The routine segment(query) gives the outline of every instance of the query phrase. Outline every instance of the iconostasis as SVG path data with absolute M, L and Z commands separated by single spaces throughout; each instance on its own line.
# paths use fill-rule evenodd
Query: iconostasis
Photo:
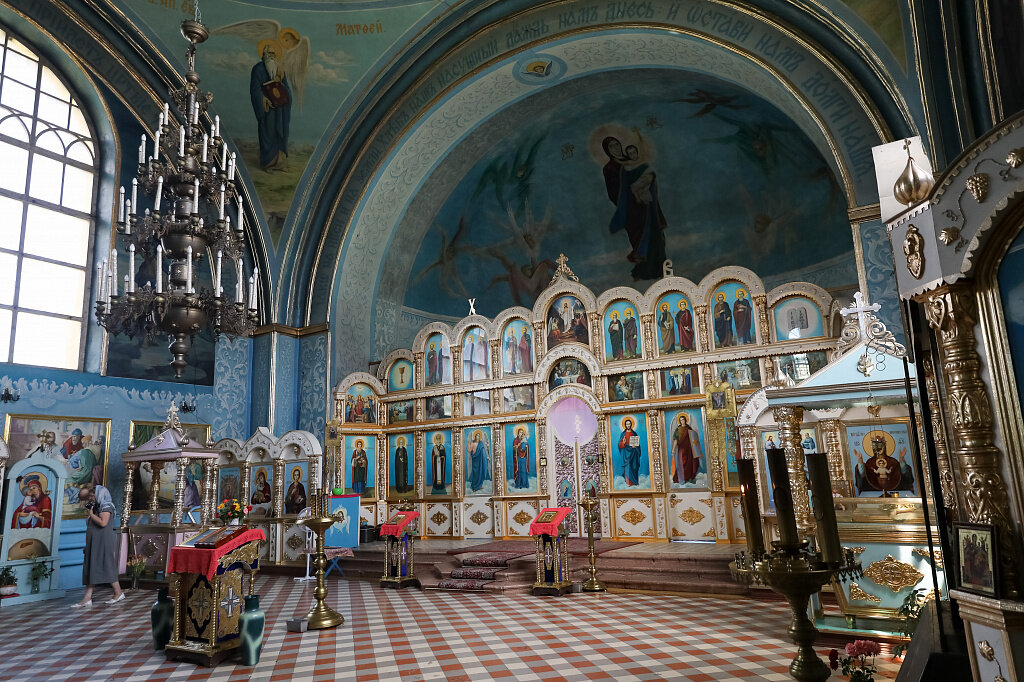
M 395 349 L 382 360 L 376 374 L 350 373 L 335 389 L 333 415 L 325 440 L 334 479 L 363 496 L 361 520 L 379 524 L 397 507 L 411 507 L 421 512 L 417 532 L 424 537 L 526 537 L 530 521 L 543 506 L 573 507 L 567 523 L 572 533 L 585 534 L 577 504 L 584 494 L 601 498 L 600 530 L 606 537 L 641 540 L 676 539 L 733 542 L 743 541 L 735 458 L 739 452 L 734 419 L 744 400 L 767 383 L 770 365 L 799 383 L 827 364 L 834 340 L 837 305 L 826 291 L 810 283 L 789 283 L 768 291 L 755 273 L 740 267 L 718 268 L 697 284 L 680 277 L 664 277 L 644 292 L 620 286 L 595 296 L 564 267 L 532 308 L 510 307 L 492 319 L 472 314 L 453 326 L 434 322 L 421 328 L 410 349 Z

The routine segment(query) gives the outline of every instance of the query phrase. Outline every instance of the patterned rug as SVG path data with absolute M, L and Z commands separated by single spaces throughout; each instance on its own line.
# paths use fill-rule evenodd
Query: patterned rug
M 478 580 L 451 578 L 447 578 L 440 581 L 437 586 L 439 590 L 464 591 L 482 591 L 485 585 L 493 580 Z
M 514 540 L 498 541 L 449 550 L 448 555 L 455 555 L 469 553 L 508 553 L 522 556 L 535 553 L 535 542 L 532 538 L 528 540 Z M 615 541 L 595 540 L 595 554 L 599 555 L 606 552 L 639 544 L 639 542 L 627 541 Z M 568 549 L 570 554 L 581 556 L 588 556 L 588 542 L 586 538 L 568 538 Z
M 502 567 L 487 568 L 483 567 L 470 567 L 454 569 L 449 576 L 455 579 L 466 579 L 492 581 L 496 579 L 496 574 L 506 567 Z
M 534 552 L 534 547 L 530 546 L 529 551 L 511 552 L 492 552 L 480 553 L 460 560 L 463 566 L 486 567 L 506 567 L 509 561 L 524 556 L 532 555 Z

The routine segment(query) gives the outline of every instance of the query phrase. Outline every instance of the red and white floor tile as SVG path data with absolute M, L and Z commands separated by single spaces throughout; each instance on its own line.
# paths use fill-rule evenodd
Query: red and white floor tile
M 128 600 L 112 607 L 101 604 L 104 593 L 97 590 L 96 606 L 83 611 L 68 608 L 80 591 L 65 599 L 0 610 L 0 680 L 175 680 L 325 681 L 330 680 L 570 680 L 790 680 L 786 669 L 795 649 L 787 637 L 788 610 L 784 605 L 749 600 L 638 594 L 571 595 L 559 598 L 381 589 L 369 582 L 329 581 L 329 603 L 346 617 L 343 625 L 330 631 L 287 633 L 285 620 L 309 610 L 312 587 L 286 577 L 264 576 L 256 581 L 268 622 L 261 661 L 254 669 L 227 662 L 213 669 L 166 661 L 162 652 L 153 651 L 148 619 L 155 592 L 130 592 Z M 878 663 L 884 677 L 893 678 L 899 667 L 880 656 Z

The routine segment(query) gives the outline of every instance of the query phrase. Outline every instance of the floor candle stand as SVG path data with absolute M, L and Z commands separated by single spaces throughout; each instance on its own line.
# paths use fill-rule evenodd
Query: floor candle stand
M 336 519 L 326 513 L 326 495 L 320 495 L 314 503 L 312 515 L 308 518 L 299 519 L 297 523 L 304 526 L 313 532 L 316 537 L 316 587 L 314 591 L 315 604 L 306 617 L 308 630 L 333 628 L 344 623 L 344 617 L 332 609 L 326 603 L 327 591 L 325 580 L 327 561 L 325 550 L 325 531 L 334 524 Z

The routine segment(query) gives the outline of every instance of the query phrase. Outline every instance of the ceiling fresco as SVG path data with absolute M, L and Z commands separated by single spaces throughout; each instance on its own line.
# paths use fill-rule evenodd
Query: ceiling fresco
M 462 316 L 468 298 L 475 297 L 477 310 L 489 317 L 512 305 L 532 306 L 536 295 L 550 282 L 558 255 L 564 252 L 583 283 L 597 292 L 622 284 L 644 289 L 662 274 L 662 261 L 671 259 L 675 275 L 695 280 L 723 265 L 745 265 L 772 284 L 801 278 L 830 288 L 856 285 L 857 276 L 845 196 L 830 166 L 798 126 L 767 101 L 738 86 L 712 76 L 678 70 L 638 69 L 608 72 L 547 90 L 543 113 L 535 112 L 528 99 L 508 108 L 474 134 L 491 141 L 486 151 L 453 149 L 423 185 L 436 198 L 439 186 L 449 183 L 435 211 L 409 210 L 399 229 L 401 235 L 423 235 L 418 243 L 410 236 L 387 257 L 405 263 L 404 293 L 380 290 L 381 297 L 398 296 L 406 308 L 431 316 Z M 522 69 L 560 69 L 556 60 L 537 57 Z M 468 172 L 462 173 L 466 153 L 477 154 Z

